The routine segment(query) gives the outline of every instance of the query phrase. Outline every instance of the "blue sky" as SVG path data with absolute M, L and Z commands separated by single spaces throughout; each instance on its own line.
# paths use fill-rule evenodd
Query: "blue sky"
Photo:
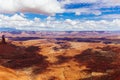
M 72 31 L 87 31 L 85 30 L 92 31 L 94 30 L 99 31 L 103 30 L 108 31 L 116 31 L 120 30 L 120 1 L 118 0 L 8 0 L 0 0 L 0 8 L 1 6 L 0 13 L 0 28 L 13 28 L 23 30 L 36 30 L 40 31 L 41 30 L 60 31 Z

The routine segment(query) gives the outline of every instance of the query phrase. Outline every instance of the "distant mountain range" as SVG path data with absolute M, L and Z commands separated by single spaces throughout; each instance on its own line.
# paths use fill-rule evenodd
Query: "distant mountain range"
M 48 30 L 44 31 L 40 30 L 42 31 L 35 31 L 29 30 L 31 31 L 27 30 L 21 30 L 13 28 L 4 28 L 0 27 L 0 32 L 24 32 L 22 31 L 27 32 L 65 32 L 69 33 L 76 32 L 83 32 L 81 33 L 86 32 L 95 32 L 102 33 L 109 32 L 116 33 L 120 33 L 120 31 L 48 31 L 50 30 L 46 31 Z

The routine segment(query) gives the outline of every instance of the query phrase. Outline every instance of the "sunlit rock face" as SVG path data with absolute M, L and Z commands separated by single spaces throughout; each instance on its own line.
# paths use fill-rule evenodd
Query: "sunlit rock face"
M 22 72 L 20 73 L 15 71 L 15 70 L 1 66 L 0 67 L 0 79 L 3 80 L 29 80 L 30 78 L 31 77 L 27 76 L 28 75 Z

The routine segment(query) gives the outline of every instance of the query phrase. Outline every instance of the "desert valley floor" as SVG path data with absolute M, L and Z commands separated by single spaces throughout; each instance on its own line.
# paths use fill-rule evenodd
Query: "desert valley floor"
M 0 43 L 0 80 L 120 80 L 120 44 L 118 43 L 111 43 L 107 44 L 103 42 L 84 42 L 72 41 L 49 39 L 35 39 L 35 40 L 15 41 L 7 40 L 7 44 Z

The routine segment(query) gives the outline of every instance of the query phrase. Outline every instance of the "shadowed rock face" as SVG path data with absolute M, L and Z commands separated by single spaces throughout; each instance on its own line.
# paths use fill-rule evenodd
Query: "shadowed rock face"
M 73 57 L 68 56 L 58 55 L 60 56 L 55 57 L 59 60 L 54 63 L 55 64 L 60 64 L 69 62 L 72 58 Z
M 6 44 L 5 37 L 5 35 L 2 35 L 2 43 L 5 44 Z
M 1 39 L 2 37 L 1 44 L 6 44 L 6 42 L 5 35 L 2 35 Z
M 40 51 L 39 47 L 34 46 L 30 46 L 26 48 L 24 48 L 10 44 L 2 44 L 1 43 L 0 48 L 3 48 L 3 50 L 0 50 L 0 64 L 3 66 L 14 69 L 21 69 L 30 67 L 34 66 L 38 67 L 39 65 L 40 67 L 36 69 L 35 67 L 33 71 L 34 72 L 36 72 L 37 69 L 41 69 L 38 71 L 37 72 L 37 73 L 44 72 L 49 65 L 49 63 L 46 59 L 47 57 L 40 54 L 38 54 L 39 49 Z
M 115 56 L 116 53 L 111 52 L 101 51 L 89 49 L 88 49 L 84 51 L 83 52 L 83 53 L 79 55 L 77 55 L 75 56 L 75 60 L 80 63 L 82 63 L 86 65 L 87 65 L 87 67 L 91 69 L 93 71 L 106 71 L 107 69 L 111 69 L 114 67 L 112 66 L 111 66 L 113 61 L 115 61 L 116 55 Z
M 120 52 L 118 53 L 119 48 L 117 47 L 113 47 L 115 48 L 111 47 L 110 49 L 110 45 L 108 48 L 107 46 L 100 49 L 101 50 L 93 49 L 88 49 L 82 52 L 82 54 L 77 54 L 79 55 L 74 56 L 75 61 L 76 61 L 81 65 L 87 65 L 85 66 L 89 69 L 85 71 L 89 71 L 90 73 L 95 72 L 104 72 L 108 74 L 109 75 L 106 75 L 99 77 L 96 76 L 95 78 L 95 76 L 90 78 L 82 79 L 79 80 L 90 80 L 92 78 L 94 80 L 119 80 L 120 78 L 120 64 L 118 60 L 120 60 L 120 57 L 117 55 L 120 55 Z M 110 72 L 108 71 L 112 71 L 112 73 Z

